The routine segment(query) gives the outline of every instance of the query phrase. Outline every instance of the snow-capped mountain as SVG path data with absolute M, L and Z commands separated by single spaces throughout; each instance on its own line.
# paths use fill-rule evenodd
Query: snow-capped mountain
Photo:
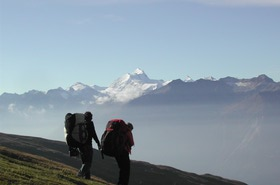
M 101 92 L 106 95 L 101 97 L 97 98 L 97 102 L 98 104 L 102 104 L 108 102 L 122 102 L 124 103 L 141 96 L 142 95 L 159 88 L 163 86 L 166 82 L 162 80 L 153 80 L 148 77 L 143 70 L 137 68 L 132 74 L 128 73 L 122 76 L 112 83 L 109 87 L 102 91 Z
M 90 86 L 82 83 L 80 82 L 78 82 L 76 83 L 68 88 L 68 89 L 65 90 L 70 91 L 75 91 L 79 92 L 77 91 L 82 91 L 86 89 L 92 89 L 97 91 L 101 91 L 105 89 L 106 89 L 106 87 L 102 87 L 95 85 Z
M 79 91 L 80 91 L 89 87 L 89 86 L 86 85 L 80 82 L 78 82 L 76 83 L 69 88 L 68 90 Z
M 279 83 L 274 82 L 272 79 L 263 74 L 256 77 L 249 79 L 239 79 L 231 77 L 228 77 L 220 79 L 220 80 L 233 87 L 236 92 L 240 92 L 259 91 L 275 91 L 280 89 Z
M 54 108 L 57 107 L 74 105 L 77 106 L 94 105 L 98 104 L 99 105 L 109 103 L 125 103 L 131 100 L 148 93 L 165 85 L 169 83 L 169 81 L 157 80 L 150 79 L 143 70 L 138 68 L 132 73 L 128 73 L 122 76 L 116 80 L 108 87 L 102 87 L 95 85 L 91 86 L 78 82 L 66 89 L 60 87 L 56 89 L 51 89 L 46 92 L 44 92 L 33 90 L 30 91 L 21 95 L 16 94 L 4 93 L 0 96 L 0 109 L 7 109 L 8 105 L 13 103 L 13 107 L 29 107 L 27 106 L 40 107 L 45 106 Z
M 190 76 L 186 76 L 186 79 L 185 77 L 184 82 L 194 82 L 194 81 Z

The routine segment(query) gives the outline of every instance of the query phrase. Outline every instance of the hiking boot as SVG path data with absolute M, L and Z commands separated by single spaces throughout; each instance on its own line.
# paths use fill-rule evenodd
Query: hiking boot
M 91 179 L 91 175 L 89 174 L 87 174 L 83 177 L 86 179 Z

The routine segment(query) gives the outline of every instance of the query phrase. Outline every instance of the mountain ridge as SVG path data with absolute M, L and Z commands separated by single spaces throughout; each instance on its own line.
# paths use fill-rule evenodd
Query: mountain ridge
M 31 90 L 25 93 L 21 94 L 3 93 L 0 97 L 0 110 L 6 111 L 12 107 L 18 107 L 19 109 L 31 107 L 44 110 L 74 106 L 78 107 L 89 106 L 97 106 L 109 104 L 126 104 L 132 102 L 144 96 L 153 94 L 153 96 L 162 94 L 169 89 L 179 88 L 178 90 L 184 86 L 189 86 L 187 93 L 194 92 L 194 88 L 196 88 L 196 93 L 200 94 L 204 93 L 206 97 L 211 88 L 213 93 L 219 93 L 220 88 L 225 88 L 224 93 L 239 95 L 243 93 L 246 97 L 249 93 L 253 94 L 270 91 L 268 92 L 278 93 L 280 90 L 280 83 L 275 82 L 270 78 L 264 74 L 248 79 L 240 79 L 232 77 L 227 77 L 217 80 L 212 77 L 210 78 L 200 79 L 193 81 L 189 76 L 185 80 L 177 79 L 170 81 L 158 80 L 150 79 L 146 73 L 138 67 L 134 72 L 125 74 L 117 79 L 108 87 L 102 87 L 95 85 L 91 86 L 78 82 L 66 89 L 60 87 L 56 89 L 51 89 L 46 92 L 34 90 Z M 214 98 L 210 96 L 205 98 L 211 99 Z M 198 94 L 193 94 L 194 96 Z

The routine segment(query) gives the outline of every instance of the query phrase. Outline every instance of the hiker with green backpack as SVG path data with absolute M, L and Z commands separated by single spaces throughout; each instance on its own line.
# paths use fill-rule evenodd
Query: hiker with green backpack
M 92 143 L 92 139 L 94 139 L 97 144 L 99 149 L 101 148 L 100 143 L 95 130 L 94 124 L 92 120 L 92 113 L 90 112 L 85 112 L 84 114 L 80 113 L 70 114 L 72 113 L 67 113 L 65 119 L 65 123 L 66 141 L 69 147 L 69 149 L 70 157 L 77 156 L 80 154 L 82 165 L 79 171 L 78 172 L 77 176 L 82 177 L 86 179 L 90 179 L 91 174 L 90 173 L 91 166 L 92 164 L 93 150 Z

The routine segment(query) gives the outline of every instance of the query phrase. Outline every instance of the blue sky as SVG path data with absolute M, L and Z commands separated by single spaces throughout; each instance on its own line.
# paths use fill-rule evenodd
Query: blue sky
M 212 76 L 218 79 L 228 76 L 240 78 L 252 78 L 264 73 L 279 83 L 280 79 L 280 0 L 274 0 L 180 0 L 60 0 L 0 0 L 0 14 L 1 18 L 0 31 L 0 95 L 4 92 L 15 93 L 23 93 L 33 89 L 45 91 L 59 87 L 67 88 L 78 81 L 90 85 L 108 86 L 116 79 L 126 73 L 131 73 L 137 68 L 142 68 L 151 79 L 171 80 L 179 78 L 183 79 L 188 75 L 195 80 L 203 77 Z

